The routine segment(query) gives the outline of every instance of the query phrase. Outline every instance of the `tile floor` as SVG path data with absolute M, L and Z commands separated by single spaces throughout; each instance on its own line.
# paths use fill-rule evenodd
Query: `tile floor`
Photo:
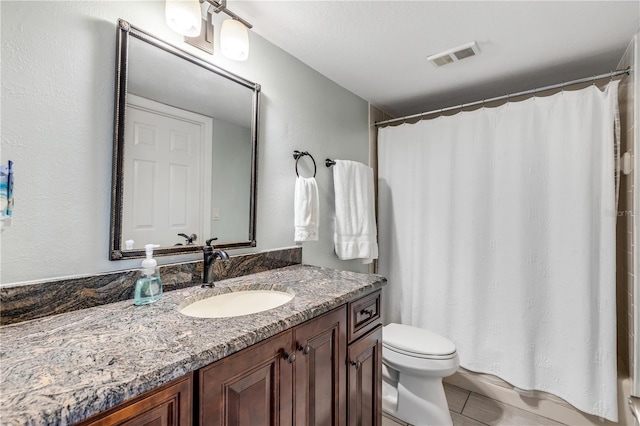
M 444 384 L 445 390 L 454 426 L 480 426 L 485 425 L 516 426 L 549 426 L 562 424 L 547 418 L 520 409 L 449 384 Z M 408 426 L 407 424 L 384 414 L 382 426 Z

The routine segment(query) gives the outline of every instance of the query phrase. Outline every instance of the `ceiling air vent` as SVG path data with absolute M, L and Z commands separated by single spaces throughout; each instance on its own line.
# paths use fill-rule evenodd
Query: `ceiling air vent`
M 481 52 L 477 44 L 475 41 L 429 56 L 427 58 L 436 68 L 450 63 L 459 61 L 463 59 L 477 55 Z

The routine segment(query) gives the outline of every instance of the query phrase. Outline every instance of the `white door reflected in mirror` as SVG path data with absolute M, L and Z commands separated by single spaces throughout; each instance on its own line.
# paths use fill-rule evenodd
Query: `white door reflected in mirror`
M 211 159 L 213 119 L 130 94 L 128 98 L 128 124 L 125 134 L 125 165 L 124 204 L 131 207 L 123 212 L 122 240 L 134 240 L 133 248 L 143 248 L 147 242 L 154 241 L 163 246 L 171 246 L 184 240 L 177 234 L 204 236 L 210 235 L 211 163 L 205 159 Z

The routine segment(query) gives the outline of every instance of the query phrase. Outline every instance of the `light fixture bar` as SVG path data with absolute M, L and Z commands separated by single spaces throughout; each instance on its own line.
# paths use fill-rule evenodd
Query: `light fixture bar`
M 207 3 L 214 7 L 214 12 L 216 13 L 223 12 L 233 19 L 237 20 L 247 27 L 249 29 L 253 28 L 251 24 L 230 10 L 226 6 L 226 0 L 223 0 L 220 2 L 213 0 L 199 0 L 203 3 Z
M 212 19 L 211 7 L 207 7 L 206 6 L 207 10 L 204 17 L 202 17 L 202 22 L 201 31 L 199 35 L 192 37 L 185 36 L 184 39 L 185 42 L 206 52 L 213 55 L 214 51 L 214 31 Z

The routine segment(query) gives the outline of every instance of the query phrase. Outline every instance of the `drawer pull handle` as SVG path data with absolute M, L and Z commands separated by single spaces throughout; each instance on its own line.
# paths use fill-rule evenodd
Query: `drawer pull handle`
M 374 314 L 375 313 L 374 310 L 368 309 L 363 309 L 362 311 L 361 309 L 361 314 L 364 315 L 369 316 L 367 317 L 372 317 Z
M 284 353 L 283 358 L 290 364 L 291 364 L 295 362 L 296 357 L 295 353 L 291 352 L 293 353 Z
M 311 349 L 310 345 L 307 342 L 306 346 L 299 345 L 297 349 L 301 352 L 304 354 L 302 355 L 307 355 L 310 353 Z
M 361 362 L 359 361 L 350 361 L 350 364 L 356 368 L 357 370 L 360 369 L 361 365 Z

